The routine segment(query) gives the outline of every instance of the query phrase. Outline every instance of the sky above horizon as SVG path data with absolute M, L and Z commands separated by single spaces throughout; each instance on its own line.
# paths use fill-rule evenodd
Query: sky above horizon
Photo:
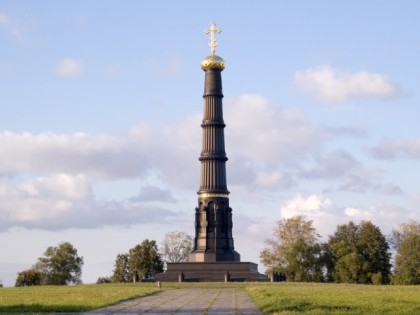
M 19 1 L 3 0 L 0 5 L 0 280 L 6 286 L 13 286 L 18 272 L 30 268 L 48 247 L 64 241 L 70 241 L 84 258 L 83 282 L 92 284 L 98 277 L 111 275 L 116 256 L 148 238 L 160 242 L 168 231 L 183 231 L 193 235 L 199 177 L 204 74 L 200 67 L 201 60 L 209 54 L 209 37 L 203 31 L 213 19 L 221 29 L 216 52 L 227 64 L 223 72 L 224 108 L 228 186 L 233 213 L 235 249 L 241 254 L 241 260 L 259 263 L 259 271 L 265 271 L 259 260 L 259 254 L 278 219 L 301 215 L 312 221 L 324 240 L 338 225 L 351 221 L 370 220 L 386 234 L 399 224 L 420 219 L 420 188 L 417 182 L 420 159 L 419 90 L 418 59 L 420 55 L 419 18 L 420 3 L 416 1 L 228 1 L 125 1 Z

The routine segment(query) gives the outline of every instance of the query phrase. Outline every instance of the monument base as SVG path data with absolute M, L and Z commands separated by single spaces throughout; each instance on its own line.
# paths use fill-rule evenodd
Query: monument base
M 235 251 L 236 250 L 222 251 L 213 251 L 193 250 L 189 255 L 188 261 L 191 262 L 196 263 L 201 262 L 199 263 L 216 262 L 239 262 L 240 260 L 240 254 Z
M 250 262 L 224 262 L 195 262 L 173 263 L 167 263 L 167 269 L 164 273 L 156 274 L 154 278 L 158 281 L 178 282 L 180 281 L 191 282 L 219 282 L 230 281 L 234 282 L 255 281 L 269 281 L 269 279 L 266 275 L 258 273 L 258 265 Z

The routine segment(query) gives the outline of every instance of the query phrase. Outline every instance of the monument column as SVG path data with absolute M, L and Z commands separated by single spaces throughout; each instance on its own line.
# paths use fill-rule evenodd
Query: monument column
M 201 166 L 200 187 L 198 193 L 198 206 L 195 211 L 195 229 L 194 248 L 189 257 L 189 262 L 240 261 L 240 255 L 235 251 L 232 233 L 232 210 L 229 206 L 229 192 L 227 188 L 226 171 L 226 165 L 227 158 L 225 150 L 224 133 L 225 124 L 223 118 L 223 100 L 221 72 L 226 68 L 223 59 L 215 54 L 216 40 L 214 36 L 222 31 L 216 27 L 213 21 L 205 32 L 210 34 L 211 55 L 205 58 L 200 65 L 205 72 L 204 99 L 204 109 L 203 120 L 201 125 L 203 133 L 202 140 L 202 149 L 200 157 Z
M 212 21 L 209 29 L 204 31 L 210 35 L 211 55 L 205 58 L 201 63 L 201 67 L 205 73 L 204 96 L 204 110 L 202 124 L 202 148 L 199 160 L 201 164 L 200 186 L 198 192 L 198 205 L 195 210 L 195 235 L 193 249 L 189 256 L 188 262 L 172 263 L 168 262 L 166 272 L 154 275 L 156 280 L 163 281 L 192 281 L 196 282 L 221 281 L 267 281 L 268 277 L 259 273 L 257 264 L 250 262 L 241 262 L 239 254 L 235 251 L 232 233 L 232 210 L 229 205 L 229 192 L 227 188 L 226 169 L 227 156 L 225 151 L 223 109 L 222 102 L 223 98 L 221 73 L 225 67 L 223 59 L 215 54 L 216 40 L 214 35 L 221 32 Z

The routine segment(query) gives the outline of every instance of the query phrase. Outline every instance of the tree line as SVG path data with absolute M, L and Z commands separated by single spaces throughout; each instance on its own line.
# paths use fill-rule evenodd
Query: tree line
M 266 274 L 278 273 L 288 281 L 317 282 L 338 282 L 368 284 L 420 284 L 420 223 L 413 221 L 399 226 L 392 231 L 392 235 L 386 238 L 378 227 L 369 221 L 363 221 L 358 224 L 351 221 L 337 226 L 335 231 L 326 242 L 321 242 L 320 237 L 311 220 L 307 220 L 302 216 L 297 216 L 277 221 L 273 231 L 274 237 L 265 241 L 265 247 L 260 254 L 261 261 L 266 268 Z M 136 282 L 141 281 L 163 271 L 166 262 L 182 262 L 187 260 L 192 248 L 192 237 L 183 232 L 170 232 L 165 235 L 159 251 L 156 241 L 147 239 L 125 252 L 118 254 L 115 260 L 114 268 L 111 275 L 98 278 L 97 283 L 120 282 Z M 15 286 L 81 284 L 82 269 L 84 262 L 73 245 L 67 242 L 63 242 L 55 246 L 50 246 L 31 268 L 18 273 Z M 391 249 L 396 251 L 392 260 Z
M 265 241 L 265 247 L 260 254 L 261 261 L 266 267 L 268 273 L 278 273 L 284 275 L 288 281 L 321 282 L 338 282 L 368 284 L 420 284 L 420 223 L 413 221 L 399 226 L 392 231 L 392 235 L 387 239 L 378 227 L 369 221 L 363 221 L 358 224 L 351 221 L 345 224 L 338 225 L 334 234 L 329 236 L 327 242 L 321 242 L 320 237 L 311 220 L 306 220 L 302 215 L 277 221 L 273 233 L 274 237 Z M 395 258 L 392 265 L 391 248 L 395 250 Z
M 184 232 L 167 232 L 161 245 L 161 250 L 159 250 L 156 241 L 147 239 L 132 248 L 126 253 L 118 254 L 116 258 L 113 272 L 111 276 L 99 277 L 96 283 L 123 282 L 137 282 L 151 277 L 157 273 L 163 272 L 165 263 L 186 261 L 188 256 L 192 249 L 192 237 Z M 18 273 L 15 284 L 16 287 L 39 285 L 58 285 L 81 284 L 82 267 L 84 263 L 83 258 L 79 256 L 76 248 L 70 242 L 63 242 L 55 246 L 50 246 L 31 268 Z M 0 280 L 0 288 L 2 284 Z
M 158 273 L 163 272 L 166 263 L 179 262 L 187 261 L 188 255 L 192 249 L 192 237 L 184 232 L 167 232 L 161 244 L 161 248 L 159 251 L 156 241 L 146 239 L 140 244 L 132 248 L 126 253 L 122 253 L 117 255 L 112 275 L 109 277 L 102 277 L 98 278 L 97 283 L 105 283 L 114 282 L 119 283 L 136 282 L 147 279 Z

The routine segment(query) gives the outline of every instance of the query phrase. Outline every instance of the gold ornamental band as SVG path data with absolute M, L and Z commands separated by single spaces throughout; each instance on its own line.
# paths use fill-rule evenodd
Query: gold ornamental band
M 215 193 L 199 193 L 199 198 L 218 198 L 216 197 L 223 198 L 227 198 L 227 199 L 229 198 L 229 194 Z

